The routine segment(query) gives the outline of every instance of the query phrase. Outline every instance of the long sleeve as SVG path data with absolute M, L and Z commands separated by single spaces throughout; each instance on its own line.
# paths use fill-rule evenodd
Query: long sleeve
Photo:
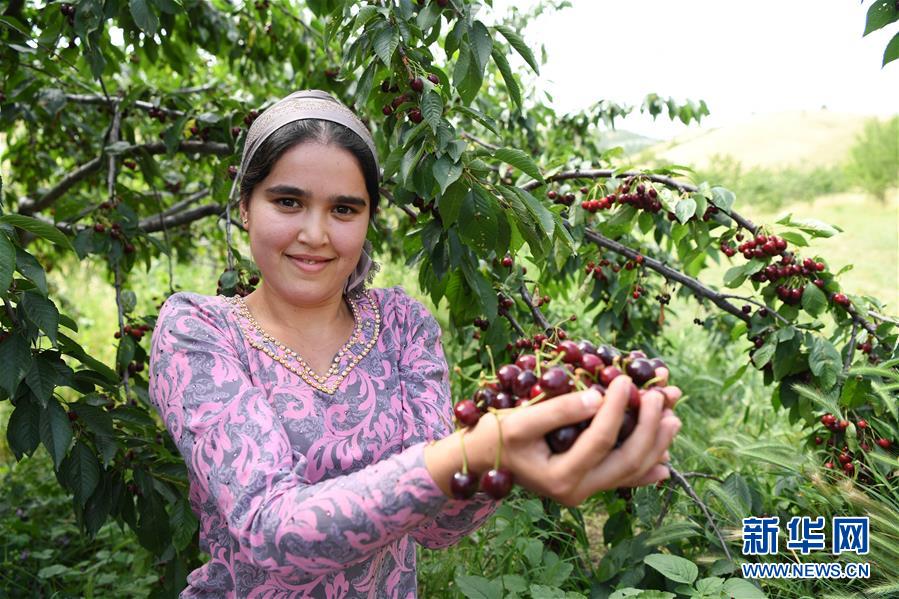
M 407 334 L 400 361 L 401 388 L 404 404 L 411 407 L 414 422 L 405 444 L 436 440 L 448 436 L 452 431 L 452 406 L 448 376 L 448 369 L 441 341 L 441 330 L 436 320 L 421 303 L 411 298 L 407 298 L 405 321 Z M 485 495 L 477 495 L 470 500 L 460 500 L 448 499 L 436 517 L 420 526 L 410 534 L 422 546 L 433 549 L 448 547 L 482 526 L 496 508 L 496 502 Z
M 220 518 L 237 548 L 246 554 L 251 563 L 266 572 L 294 579 L 328 574 L 371 558 L 377 550 L 431 522 L 447 502 L 423 464 L 423 442 L 353 473 L 312 484 L 292 468 L 292 451 L 287 434 L 263 389 L 253 385 L 243 364 L 236 341 L 218 312 L 189 294 L 180 293 L 170 297 L 161 311 L 151 346 L 150 395 L 187 465 L 191 480 L 191 499 L 202 510 Z

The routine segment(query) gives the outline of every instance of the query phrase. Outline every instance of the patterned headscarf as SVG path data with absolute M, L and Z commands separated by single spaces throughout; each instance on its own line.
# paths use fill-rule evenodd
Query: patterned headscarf
M 351 110 L 329 94 L 320 90 L 301 90 L 293 93 L 275 103 L 258 116 L 249 128 L 244 146 L 240 169 L 232 190 L 232 201 L 239 186 L 239 181 L 249 166 L 257 150 L 268 137 L 282 127 L 292 122 L 308 119 L 316 119 L 334 122 L 346 127 L 359 136 L 369 149 L 375 164 L 376 171 L 380 173 L 375 145 L 371 134 L 362 122 Z M 361 293 L 366 283 L 378 269 L 378 265 L 371 258 L 372 245 L 366 239 L 358 265 L 348 278 L 345 288 L 346 295 Z

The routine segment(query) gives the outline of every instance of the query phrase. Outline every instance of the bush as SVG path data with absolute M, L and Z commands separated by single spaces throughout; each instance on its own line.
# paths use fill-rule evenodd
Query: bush
M 885 123 L 877 119 L 872 119 L 866 122 L 864 129 L 851 149 L 847 171 L 853 182 L 882 202 L 886 201 L 886 191 L 899 185 L 899 116 L 895 116 Z
M 746 167 L 731 155 L 714 155 L 707 168 L 697 170 L 696 179 L 714 181 L 734 192 L 739 200 L 751 199 L 753 205 L 775 210 L 791 203 L 810 200 L 821 195 L 846 191 L 851 187 L 851 181 L 843 167 L 816 167 L 809 169 L 787 168 L 776 171 L 759 167 Z

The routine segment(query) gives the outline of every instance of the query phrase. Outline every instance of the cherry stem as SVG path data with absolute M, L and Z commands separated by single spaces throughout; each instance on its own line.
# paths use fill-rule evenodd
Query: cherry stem
M 499 443 L 495 459 L 494 469 L 497 470 L 500 468 L 502 451 L 503 449 L 503 437 L 500 418 L 499 411 L 493 408 L 489 408 L 490 413 L 493 414 L 496 420 L 498 428 L 498 437 Z
M 491 370 L 491 379 L 496 381 L 496 371 L 495 364 L 492 352 L 490 345 L 485 345 L 486 350 L 489 358 Z
M 460 366 L 454 366 L 454 373 L 464 380 L 474 383 L 479 386 L 482 380 L 482 379 L 478 378 L 478 379 L 464 374 Z
M 468 474 L 468 463 L 466 451 L 464 441 L 464 436 L 467 429 L 463 429 L 459 437 L 462 453 L 462 462 L 463 460 L 462 470 L 463 474 Z

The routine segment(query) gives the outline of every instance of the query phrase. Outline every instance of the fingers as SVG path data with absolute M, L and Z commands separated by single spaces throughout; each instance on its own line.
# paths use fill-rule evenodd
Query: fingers
M 670 409 L 674 407 L 682 395 L 682 391 L 678 387 L 672 386 L 666 386 L 662 387 L 657 387 L 656 390 L 663 394 L 666 400 L 666 408 Z
M 660 393 L 649 392 L 643 395 L 638 424 L 629 438 L 622 446 L 608 454 L 597 467 L 585 474 L 578 488 L 587 496 L 599 490 L 617 487 L 628 481 L 640 479 L 658 461 L 659 453 L 652 453 L 658 433 L 664 400 Z M 581 440 L 580 437 L 570 452 L 577 447 Z M 584 433 L 589 432 L 589 427 Z
M 570 393 L 545 400 L 522 410 L 516 410 L 502 421 L 509 424 L 510 434 L 523 438 L 539 438 L 551 431 L 564 426 L 581 422 L 594 416 L 602 402 L 602 397 L 595 389 L 586 391 Z
M 648 470 L 661 463 L 667 463 L 670 459 L 668 452 L 668 448 L 681 427 L 681 421 L 669 410 L 664 410 L 659 424 L 658 433 L 656 437 L 654 445 L 644 461 L 643 466 Z M 641 474 L 635 473 L 635 475 L 628 480 L 625 486 L 637 486 L 642 478 Z
M 655 369 L 655 375 L 658 380 L 657 385 L 662 387 L 667 386 L 669 378 L 669 370 L 665 367 L 660 367 Z
M 667 466 L 660 464 L 654 466 L 641 477 L 632 484 L 627 486 L 644 486 L 656 483 L 670 478 L 670 472 Z
M 588 428 L 583 431 L 574 444 L 567 452 L 556 456 L 558 467 L 563 470 L 568 469 L 586 471 L 602 461 L 614 447 L 629 398 L 631 379 L 625 375 L 620 375 L 613 380 L 607 390 L 602 404 Z

